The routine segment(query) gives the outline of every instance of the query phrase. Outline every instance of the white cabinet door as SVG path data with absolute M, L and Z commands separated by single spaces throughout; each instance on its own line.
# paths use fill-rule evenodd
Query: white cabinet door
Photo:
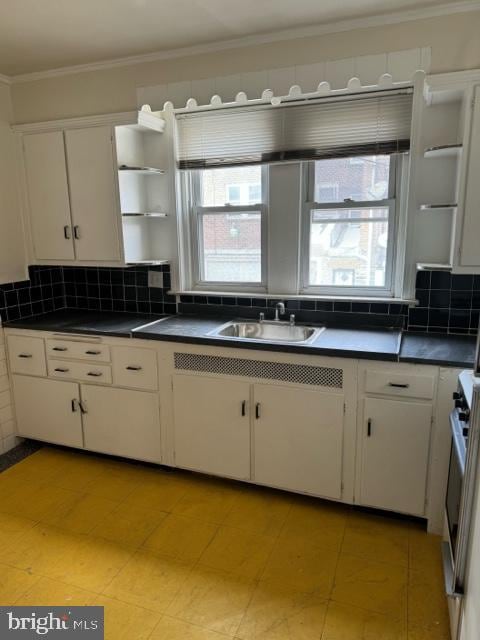
M 65 154 L 63 131 L 53 131 L 53 132 L 25 135 L 23 143 L 32 239 L 35 257 L 40 260 L 74 260 L 74 255 Z
M 65 131 L 66 148 L 72 217 L 74 228 L 76 259 L 83 261 L 120 261 L 120 253 L 117 220 L 119 214 L 118 209 L 115 184 L 116 177 L 111 128 L 107 126 L 69 130 Z
M 73 447 L 83 447 L 82 424 L 80 409 L 78 404 L 79 394 L 79 387 L 76 383 L 52 380 L 19 375 L 13 375 L 13 388 L 18 434 L 21 436 Z
M 366 398 L 364 408 L 361 471 L 360 502 L 365 505 L 422 516 L 425 510 L 426 485 L 430 440 L 432 407 L 425 403 Z
M 246 382 L 185 375 L 173 375 L 174 403 L 174 424 L 175 462 L 177 466 L 222 476 L 244 479 L 250 479 L 250 428 L 249 405 L 250 385 Z
M 480 235 L 480 183 L 479 179 L 480 173 L 480 86 L 476 86 L 474 92 L 474 97 L 468 154 L 465 189 L 465 195 L 460 253 L 460 266 L 480 267 L 479 241 Z
M 254 389 L 254 478 L 256 482 L 281 488 L 337 499 L 341 497 L 344 408 L 343 395 L 312 389 L 291 388 L 273 385 L 255 384 Z
M 94 451 L 141 460 L 160 463 L 161 459 L 161 438 L 158 395 L 151 393 L 118 389 L 91 385 L 81 385 L 81 395 L 84 411 L 83 420 L 85 443 L 85 448 Z

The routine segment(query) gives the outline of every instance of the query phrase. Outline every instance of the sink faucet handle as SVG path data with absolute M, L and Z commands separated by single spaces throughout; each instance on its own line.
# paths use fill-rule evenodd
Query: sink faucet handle
M 294 326 L 295 324 L 295 315 L 293 314 L 291 314 L 289 318 L 289 320 L 290 326 Z

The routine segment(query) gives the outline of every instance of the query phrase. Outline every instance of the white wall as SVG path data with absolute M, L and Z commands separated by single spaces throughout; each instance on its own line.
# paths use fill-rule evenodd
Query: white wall
M 0 81 L 0 232 L 0 283 L 16 281 L 25 279 L 25 253 L 21 215 L 18 197 L 16 173 L 16 156 L 14 138 L 10 128 L 12 117 L 10 87 Z
M 255 71 L 287 67 L 422 47 L 432 47 L 431 73 L 480 68 L 480 11 L 476 11 L 356 30 L 240 48 L 94 71 L 69 74 L 15 84 L 11 88 L 16 123 L 32 122 L 66 117 L 125 111 L 136 109 L 136 88 L 161 84 L 195 80 Z

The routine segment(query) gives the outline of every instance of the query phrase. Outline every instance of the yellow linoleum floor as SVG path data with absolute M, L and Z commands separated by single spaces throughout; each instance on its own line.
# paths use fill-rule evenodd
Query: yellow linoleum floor
M 179 472 L 170 473 L 151 467 L 46 447 L 0 474 L 0 605 L 104 605 L 107 640 L 220 640 L 228 638 L 255 640 L 448 640 L 448 616 L 444 597 L 439 538 L 426 534 L 420 525 L 364 513 L 312 499 Z

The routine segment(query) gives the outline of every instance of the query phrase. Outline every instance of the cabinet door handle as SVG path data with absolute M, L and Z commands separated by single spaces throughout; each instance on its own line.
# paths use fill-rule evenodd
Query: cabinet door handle
M 77 402 L 79 402 L 75 399 L 72 399 L 71 402 L 71 408 L 72 412 L 76 412 L 77 410 Z
M 132 366 L 130 365 L 126 367 L 126 370 L 133 371 L 141 371 L 142 369 L 142 367 L 140 366 Z
M 52 350 L 55 351 L 60 352 L 64 352 L 68 351 L 68 348 L 66 347 L 53 347 Z
M 367 424 L 367 436 L 370 437 L 371 437 L 372 429 L 372 420 L 370 419 L 368 419 Z
M 65 373 L 69 372 L 69 369 L 67 368 L 55 368 L 54 371 L 58 372 Z
M 64 233 L 64 237 L 66 240 L 70 240 L 71 238 L 71 229 L 69 225 L 65 225 L 63 229 Z
M 97 372 L 91 371 L 92 372 L 88 372 L 87 375 L 93 377 L 101 377 L 103 374 L 101 372 Z
M 74 231 L 74 238 L 78 240 L 79 239 L 81 238 L 80 229 L 79 225 L 74 225 L 73 229 Z
M 244 399 L 241 404 L 241 416 L 244 417 L 246 416 L 246 402 Z
M 101 351 L 97 350 L 88 350 L 84 352 L 86 353 L 84 354 L 89 355 L 100 355 L 101 353 Z
M 81 413 L 83 414 L 87 414 L 87 410 L 82 400 L 78 400 L 78 404 L 80 408 Z
M 31 355 L 33 354 L 22 353 L 18 354 L 18 357 L 21 358 L 30 358 L 34 357 Z
M 410 385 L 407 383 L 396 383 L 390 382 L 389 381 L 388 386 L 396 388 L 405 388 L 405 389 L 409 388 Z
M 260 404 L 258 401 L 255 406 L 255 415 L 256 419 L 259 419 L 260 417 Z

